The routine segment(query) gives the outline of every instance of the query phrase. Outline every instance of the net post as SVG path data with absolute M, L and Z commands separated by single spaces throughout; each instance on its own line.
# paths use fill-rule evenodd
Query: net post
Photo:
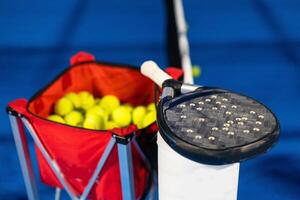
M 118 153 L 119 163 L 121 182 L 123 199 L 130 200 L 134 200 L 135 198 L 134 183 L 133 166 L 132 161 L 132 157 L 131 142 L 134 135 L 133 133 L 125 137 L 121 137 L 121 136 L 115 134 L 112 136 L 116 138 Z
M 181 68 L 182 66 L 181 64 L 182 62 L 180 54 L 179 46 L 178 41 L 178 31 L 176 23 L 174 5 L 174 0 L 165 0 L 166 16 L 166 47 L 168 59 L 168 65 L 174 67 Z
M 38 200 L 39 198 L 37 190 L 36 182 L 35 181 L 35 177 L 29 151 L 28 145 L 26 139 L 25 131 L 24 126 L 19 116 L 14 115 L 12 111 L 8 111 L 9 118 L 12 130 L 15 143 L 22 172 L 27 194 L 29 200 Z
M 187 35 L 187 28 L 185 16 L 184 12 L 183 1 L 181 0 L 165 0 L 166 4 L 167 18 L 167 49 L 169 64 L 170 66 L 181 67 L 184 73 L 183 82 L 193 84 L 192 65 L 190 56 L 189 43 Z

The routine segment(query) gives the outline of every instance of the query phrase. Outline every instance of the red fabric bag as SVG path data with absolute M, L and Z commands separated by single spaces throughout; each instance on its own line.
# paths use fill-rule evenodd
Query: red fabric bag
M 134 133 L 135 131 L 136 137 L 140 137 L 144 134 L 155 134 L 157 127 L 155 123 L 139 131 L 135 125 L 131 125 L 126 128 L 101 131 L 90 130 L 66 125 L 50 121 L 46 119 L 49 114 L 53 112 L 55 102 L 67 92 L 78 92 L 84 90 L 91 92 L 94 96 L 99 97 L 109 94 L 117 96 L 121 102 L 131 103 L 133 106 L 140 105 L 145 105 L 154 101 L 154 85 L 152 81 L 142 75 L 137 68 L 122 65 L 97 62 L 91 54 L 81 52 L 71 58 L 71 66 L 63 72 L 53 81 L 34 96 L 28 102 L 24 99 L 19 99 L 9 103 L 9 107 L 26 117 L 34 129 L 52 159 L 56 161 L 66 179 L 79 196 L 82 193 L 94 171 L 98 162 L 102 155 L 113 133 L 123 136 Z M 113 149 L 100 173 L 96 182 L 88 196 L 91 199 L 122 199 L 122 194 L 118 156 L 117 148 L 114 145 Z M 149 184 L 150 173 L 134 145 L 132 145 L 132 154 L 134 178 L 135 198 L 141 198 L 146 191 Z M 40 151 L 36 148 L 38 164 L 41 180 L 46 184 L 55 187 L 62 187 Z M 177 78 L 182 75 L 181 70 L 172 69 L 171 73 Z

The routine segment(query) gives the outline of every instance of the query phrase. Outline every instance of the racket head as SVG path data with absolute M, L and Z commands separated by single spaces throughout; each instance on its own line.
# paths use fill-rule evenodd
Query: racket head
M 198 90 L 184 94 L 174 98 L 170 98 L 161 100 L 158 106 L 158 112 L 157 121 L 162 138 L 168 143 L 170 147 L 183 156 L 195 161 L 206 164 L 219 165 L 234 163 L 249 159 L 265 152 L 278 141 L 280 128 L 278 120 L 271 110 L 261 103 L 249 97 L 223 89 L 205 87 Z

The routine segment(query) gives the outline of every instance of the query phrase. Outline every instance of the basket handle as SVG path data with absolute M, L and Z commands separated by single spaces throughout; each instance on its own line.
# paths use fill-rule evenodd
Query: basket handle
M 9 103 L 8 104 L 7 109 L 6 109 L 8 114 L 9 114 L 20 117 L 25 116 L 25 117 L 29 117 L 32 115 L 28 112 L 27 107 L 27 105 L 28 101 L 26 99 L 22 98 L 18 99 L 17 99 Z
M 74 55 L 70 58 L 70 64 L 71 66 L 81 63 L 85 62 L 94 61 L 96 60 L 94 55 L 87 52 L 81 51 L 80 51 Z

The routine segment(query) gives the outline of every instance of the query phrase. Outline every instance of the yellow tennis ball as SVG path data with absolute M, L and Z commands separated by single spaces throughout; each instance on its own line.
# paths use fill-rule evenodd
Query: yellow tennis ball
M 198 65 L 193 65 L 192 67 L 192 71 L 193 77 L 199 77 L 201 74 L 201 67 Z
M 95 114 L 96 115 L 90 115 L 86 116 L 86 118 L 84 120 L 82 127 L 88 129 L 99 130 L 103 129 L 103 119 L 99 116 Z
M 142 121 L 146 114 L 146 108 L 143 106 L 138 106 L 136 107 L 135 107 L 132 113 L 132 119 L 133 123 L 139 127 L 140 122 Z
M 133 110 L 133 108 L 131 104 L 127 103 L 122 105 L 127 108 L 129 111 L 130 112 L 134 111 Z
M 86 115 L 86 116 L 89 115 L 95 115 L 95 114 L 100 116 L 101 117 L 106 121 L 108 120 L 109 116 L 109 115 L 106 110 L 102 107 L 98 105 L 97 105 L 95 106 L 94 106 L 87 110 Z
M 105 128 L 106 130 L 110 130 L 114 128 L 119 128 L 119 125 L 113 121 L 106 121 L 105 124 Z
M 148 112 L 152 111 L 156 111 L 156 108 L 155 103 L 150 103 L 147 107 L 147 111 L 150 111 Z
M 98 105 L 100 103 L 101 99 L 102 98 L 95 98 L 95 104 Z
M 76 93 L 72 92 L 70 92 L 66 94 L 65 93 L 64 97 L 70 100 L 75 108 L 79 108 L 81 106 L 81 102 L 79 97 Z
M 156 121 L 156 112 L 154 111 L 150 111 L 152 112 L 147 113 L 143 120 L 142 124 L 142 128 L 144 128 L 148 126 L 154 122 Z
M 72 111 L 64 117 L 66 124 L 73 126 L 76 126 L 80 124 L 80 122 L 81 124 L 83 120 L 83 116 L 81 112 L 77 111 Z
M 120 102 L 118 98 L 116 96 L 112 95 L 107 95 L 105 96 L 101 99 L 101 100 L 99 104 L 101 106 L 105 109 L 110 113 L 114 110 L 120 106 Z
M 95 102 L 94 98 L 92 94 L 86 91 L 83 91 L 78 94 L 81 104 L 81 107 L 86 110 L 87 110 L 93 106 Z
M 62 123 L 64 124 L 65 122 L 63 118 L 61 116 L 57 115 L 51 115 L 47 117 L 47 119 L 55 122 Z
M 125 127 L 129 125 L 131 122 L 131 114 L 126 107 L 122 106 L 119 106 L 119 107 L 115 109 L 112 113 L 112 120 L 121 127 Z
M 72 102 L 68 99 L 64 97 L 63 97 L 59 99 L 55 104 L 54 112 L 59 115 L 63 116 L 69 113 L 73 110 L 73 106 Z

